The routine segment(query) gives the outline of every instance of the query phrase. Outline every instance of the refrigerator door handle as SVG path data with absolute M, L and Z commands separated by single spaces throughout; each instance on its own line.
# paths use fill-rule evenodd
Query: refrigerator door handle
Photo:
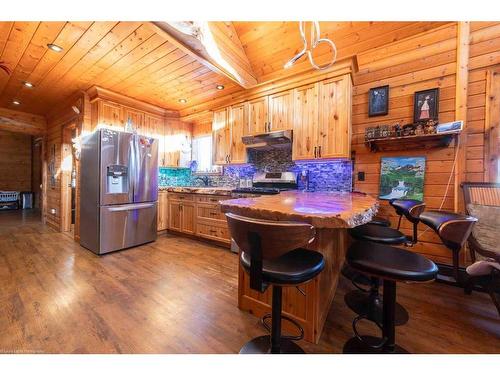
M 137 204 L 133 204 L 125 206 L 117 207 L 110 207 L 107 209 L 111 212 L 128 211 L 132 210 L 149 208 L 154 206 L 154 203 L 141 203 Z

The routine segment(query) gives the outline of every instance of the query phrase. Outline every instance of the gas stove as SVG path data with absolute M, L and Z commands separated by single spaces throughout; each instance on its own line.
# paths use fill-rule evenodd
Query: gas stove
M 264 195 L 272 195 L 279 194 L 280 191 L 291 190 L 297 190 L 297 174 L 293 172 L 258 172 L 253 179 L 253 187 L 240 187 L 232 190 L 232 194 L 241 194 Z

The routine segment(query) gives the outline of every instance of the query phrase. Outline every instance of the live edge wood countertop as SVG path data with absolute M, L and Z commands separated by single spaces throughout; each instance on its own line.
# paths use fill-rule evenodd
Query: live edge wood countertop
M 314 241 L 306 247 L 319 252 L 324 256 L 325 265 L 324 270 L 312 280 L 301 286 L 299 291 L 293 286 L 283 288 L 283 314 L 300 324 L 304 330 L 304 339 L 313 342 L 318 342 L 335 293 L 349 242 L 349 237 L 346 229 L 369 222 L 377 212 L 379 204 L 375 198 L 361 193 L 339 192 L 308 192 L 291 191 L 273 195 L 225 200 L 220 202 L 222 211 L 261 219 L 285 221 L 298 221 L 310 223 L 317 229 Z M 259 317 L 271 311 L 271 293 L 269 288 L 263 294 L 250 288 L 249 277 L 240 264 L 238 278 L 238 307 Z M 296 332 L 285 319 L 283 320 L 284 329 Z
M 221 208 L 223 212 L 230 212 L 240 215 L 270 220 L 289 221 L 300 221 L 309 223 L 318 228 L 349 228 L 369 222 L 378 210 L 378 201 L 373 197 L 359 193 L 343 192 L 313 192 L 289 191 L 274 195 L 265 195 L 257 197 L 233 199 L 221 202 Z

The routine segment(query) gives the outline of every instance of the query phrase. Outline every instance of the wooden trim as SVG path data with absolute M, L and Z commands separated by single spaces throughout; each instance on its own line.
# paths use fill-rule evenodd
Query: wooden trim
M 459 191 L 461 183 L 465 181 L 466 177 L 466 148 L 467 136 L 465 131 L 467 124 L 467 108 L 468 78 L 470 35 L 470 23 L 467 21 L 463 22 L 458 22 L 457 33 L 457 47 L 456 70 L 456 84 L 455 107 L 455 119 L 464 121 L 463 130 L 459 136 L 459 147 L 455 169 L 454 198 L 454 211 L 463 211 L 463 198 Z
M 0 130 L 6 130 L 12 132 L 34 135 L 44 135 L 47 129 L 47 122 L 45 117 L 38 115 L 4 108 L 0 108 Z
M 150 22 L 157 33 L 166 36 L 169 42 L 188 55 L 217 74 L 221 74 L 245 89 L 253 88 L 258 82 L 240 42 L 236 43 L 226 35 L 217 32 L 217 24 L 225 22 L 208 22 L 208 27 L 212 35 L 212 39 L 217 46 L 221 59 L 229 65 L 229 67 L 225 67 L 212 56 L 202 41 L 195 37 L 182 33 L 172 26 L 167 22 Z M 244 56 L 244 59 L 239 59 L 231 58 L 230 46 L 241 51 L 240 56 Z M 230 43 L 232 45 L 227 47 L 222 39 L 223 37 L 226 43 Z M 237 34 L 234 33 L 237 39 Z
M 86 91 L 89 97 L 90 103 L 92 103 L 99 99 L 106 100 L 118 104 L 127 106 L 135 109 L 153 114 L 164 117 L 171 118 L 179 118 L 179 111 L 165 109 L 152 104 L 148 103 L 123 95 L 103 88 L 98 86 L 93 86 Z
M 498 166 L 500 158 L 500 65 L 487 70 L 486 103 L 486 108 L 485 131 L 484 137 L 485 141 L 485 148 L 484 157 L 485 173 L 484 180 L 495 183 L 500 181 L 500 176 L 498 172 Z
M 352 74 L 357 71 L 357 64 L 355 56 L 338 61 L 331 69 L 322 71 L 314 70 L 293 75 L 280 79 L 261 84 L 251 89 L 221 97 L 180 111 L 180 115 L 182 119 L 187 118 L 196 114 L 205 112 L 209 110 L 214 110 L 231 105 L 237 104 L 242 102 L 260 97 L 277 93 L 312 83 L 318 82 L 327 79 L 349 74 L 352 81 Z

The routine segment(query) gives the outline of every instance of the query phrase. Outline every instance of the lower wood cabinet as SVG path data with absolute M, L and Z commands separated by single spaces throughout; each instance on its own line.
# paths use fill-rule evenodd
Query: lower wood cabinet
M 227 196 L 205 195 L 196 194 L 174 193 L 168 193 L 168 229 L 172 231 L 180 232 L 229 244 L 230 242 L 230 236 L 225 215 L 221 212 L 219 201 L 231 198 Z
M 168 227 L 168 196 L 166 191 L 160 191 L 158 195 L 157 216 L 157 230 L 160 231 L 166 230 Z

